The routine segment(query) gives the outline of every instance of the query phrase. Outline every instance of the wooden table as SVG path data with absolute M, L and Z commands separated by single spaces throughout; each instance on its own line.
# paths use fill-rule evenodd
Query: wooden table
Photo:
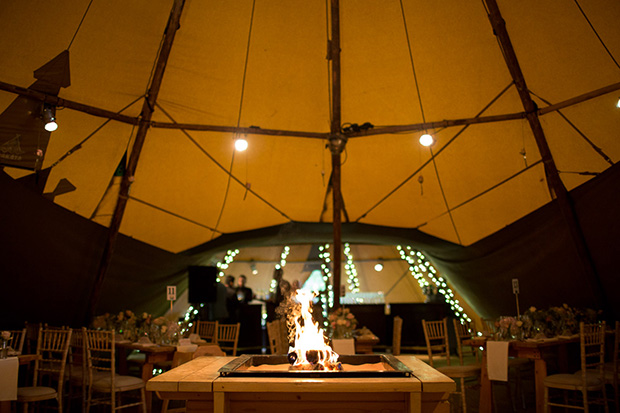
M 172 360 L 176 350 L 176 346 L 162 346 L 158 345 L 152 346 L 147 346 L 136 343 L 124 342 L 118 342 L 114 344 L 118 352 L 117 358 L 118 362 L 118 373 L 125 376 L 128 372 L 127 352 L 133 350 L 137 350 L 145 354 L 145 361 L 142 365 L 141 372 L 141 378 L 146 384 L 153 376 L 153 372 L 154 364 Z M 146 391 L 146 397 L 147 411 L 152 411 L 152 392 Z
M 579 336 L 568 338 L 560 338 L 546 339 L 543 341 L 518 341 L 514 340 L 509 342 L 509 356 L 514 357 L 527 358 L 534 361 L 535 377 L 536 408 L 536 412 L 540 413 L 544 412 L 544 380 L 547 375 L 547 364 L 543 354 L 544 351 L 555 352 L 559 357 L 559 367 L 561 372 L 566 372 L 567 368 L 568 355 L 567 346 L 572 343 L 579 343 Z M 462 341 L 464 345 L 472 345 L 484 347 L 482 362 L 480 400 L 479 413 L 492 413 L 493 398 L 491 382 L 488 377 L 486 353 L 486 338 L 481 337 Z
M 448 395 L 457 388 L 454 381 L 412 356 L 400 356 L 399 359 L 413 370 L 415 377 L 369 378 L 344 378 L 220 377 L 218 369 L 236 358 L 233 357 L 200 357 L 149 380 L 146 387 L 150 391 L 156 391 L 161 399 L 186 400 L 187 412 L 234 412 L 238 411 L 269 412 L 279 411 L 296 412 L 339 412 L 349 409 L 357 409 L 361 411 L 379 411 L 384 409 L 395 412 L 449 412 Z

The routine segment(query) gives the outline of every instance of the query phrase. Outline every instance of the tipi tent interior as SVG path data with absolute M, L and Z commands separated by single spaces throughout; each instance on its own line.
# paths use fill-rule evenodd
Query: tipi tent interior
M 177 285 L 179 297 L 187 292 L 188 266 L 220 263 L 228 250 L 240 250 L 228 273 L 248 275 L 250 287 L 265 292 L 284 246 L 292 248 L 284 277 L 304 281 L 318 262 L 312 253 L 319 245 L 348 243 L 359 271 L 360 292 L 382 292 L 386 302 L 422 302 L 426 300 L 396 246 L 420 251 L 453 288 L 469 311 L 483 317 L 516 313 L 511 279 L 519 279 L 521 306 L 569 305 L 603 310 L 607 318 L 619 318 L 618 289 L 620 171 L 615 163 L 620 156 L 620 30 L 620 3 L 613 0 L 561 2 L 486 0 L 481 2 L 250 0 L 96 1 L 49 2 L 5 1 L 0 7 L 0 155 L 1 215 L 2 326 L 28 321 L 80 326 L 88 316 L 127 309 L 162 314 L 167 310 L 166 285 Z M 332 258 L 344 286 L 346 256 Z M 49 133 L 43 124 L 53 115 L 59 128 Z M 435 141 L 425 148 L 417 141 L 425 133 Z M 248 141 L 246 151 L 234 150 L 239 139 Z M 380 259 L 386 266 L 380 274 L 371 268 Z

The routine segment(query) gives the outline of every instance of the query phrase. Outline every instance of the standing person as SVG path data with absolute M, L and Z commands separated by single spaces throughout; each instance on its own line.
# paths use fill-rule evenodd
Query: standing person
M 237 322 L 238 318 L 239 300 L 238 301 L 236 290 L 234 286 L 234 276 L 230 275 L 226 275 L 224 283 L 227 291 L 226 296 L 226 304 L 228 312 L 228 318 L 225 322 L 232 324 Z
M 240 275 L 237 280 L 237 287 L 236 289 L 237 297 L 241 304 L 248 304 L 252 301 L 254 297 L 252 289 L 246 286 L 247 278 L 245 275 Z

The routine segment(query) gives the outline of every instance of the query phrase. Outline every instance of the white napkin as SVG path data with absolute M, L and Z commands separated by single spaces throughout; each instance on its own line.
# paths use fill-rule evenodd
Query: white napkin
M 189 338 L 191 342 L 192 343 L 197 344 L 201 344 L 206 343 L 206 340 L 200 338 L 200 337 L 198 334 L 192 333 Z
M 505 341 L 487 341 L 487 368 L 489 380 L 502 381 L 508 381 L 508 354 L 509 342 Z
M 18 375 L 19 363 L 17 357 L 10 357 L 5 359 L 0 359 L 0 401 L 17 400 Z
M 332 339 L 332 347 L 333 351 L 340 355 L 351 355 L 355 354 L 355 340 L 351 338 L 352 339 Z

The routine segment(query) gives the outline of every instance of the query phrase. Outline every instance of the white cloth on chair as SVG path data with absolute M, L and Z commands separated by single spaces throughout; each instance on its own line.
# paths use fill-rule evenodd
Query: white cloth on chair
M 505 341 L 486 341 L 487 351 L 487 368 L 489 380 L 500 381 L 508 381 L 508 354 L 509 342 Z
M 18 375 L 19 365 L 17 356 L 4 359 L 0 359 L 0 401 L 17 400 Z

